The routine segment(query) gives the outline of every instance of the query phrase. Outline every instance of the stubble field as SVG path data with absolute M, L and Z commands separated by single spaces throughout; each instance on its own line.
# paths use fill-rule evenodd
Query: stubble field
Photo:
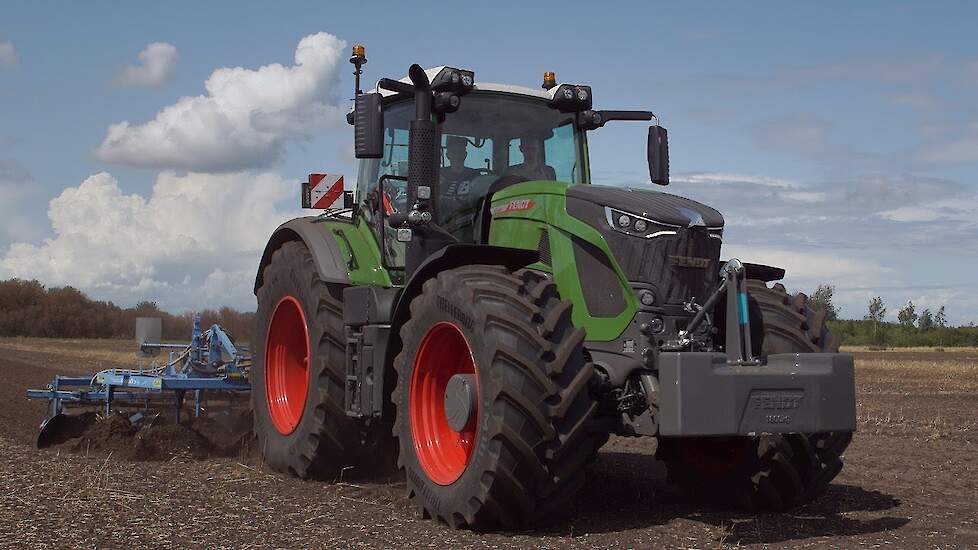
M 566 521 L 539 531 L 512 533 L 476 533 L 452 530 L 419 517 L 407 504 L 402 481 L 348 479 L 331 482 L 303 482 L 264 471 L 253 453 L 177 453 L 162 460 L 132 460 L 111 450 L 36 450 L 31 446 L 46 406 L 24 400 L 27 387 L 43 388 L 55 374 L 84 374 L 114 366 L 131 366 L 133 346 L 127 342 L 18 339 L 0 340 L 0 546 L 31 548 L 205 547 L 210 548 L 427 547 L 547 548 L 640 547 L 699 548 L 749 546 L 779 548 L 834 547 L 975 548 L 978 536 L 978 350 L 855 351 L 857 370 L 858 432 L 845 457 L 846 467 L 824 497 L 790 513 L 755 516 L 707 510 L 691 505 L 665 481 L 665 469 L 654 458 L 655 440 L 613 438 L 589 469 L 590 479 Z

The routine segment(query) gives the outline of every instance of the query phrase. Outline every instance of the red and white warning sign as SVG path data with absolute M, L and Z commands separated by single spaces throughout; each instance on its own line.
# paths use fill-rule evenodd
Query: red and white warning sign
M 320 174 L 309 174 L 308 187 L 308 198 L 303 196 L 303 207 L 307 208 L 320 209 L 338 208 L 343 206 L 342 200 L 344 192 L 344 179 L 343 175 Z

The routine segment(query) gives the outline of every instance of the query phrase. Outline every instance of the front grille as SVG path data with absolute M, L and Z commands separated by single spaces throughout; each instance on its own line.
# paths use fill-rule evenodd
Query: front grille
M 598 317 L 613 317 L 622 313 L 627 305 L 618 279 L 612 266 L 604 252 L 592 244 L 576 237 L 572 237 L 574 257 L 579 277 L 582 283 L 582 290 L 587 308 L 591 316 Z
M 616 232 L 608 224 L 603 207 L 594 203 L 569 197 L 567 203 L 567 210 L 569 214 L 587 223 L 601 232 L 623 272 L 630 281 L 647 283 L 655 288 L 659 305 L 680 305 L 695 296 L 700 303 L 710 294 L 718 283 L 719 260 L 721 241 L 715 237 L 711 237 L 705 227 L 679 228 L 674 235 L 662 235 L 652 238 L 645 238 Z M 584 287 L 588 285 L 588 279 L 584 278 Z
M 681 304 L 695 296 L 702 302 L 717 284 L 719 267 L 720 241 L 709 236 L 705 227 L 680 228 L 675 235 L 665 235 L 649 239 L 640 238 L 609 231 L 604 234 L 619 264 L 630 281 L 650 283 L 656 287 L 659 300 L 666 304 Z

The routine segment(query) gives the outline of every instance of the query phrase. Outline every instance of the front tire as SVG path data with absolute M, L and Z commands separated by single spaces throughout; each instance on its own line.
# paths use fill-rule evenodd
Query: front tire
M 408 495 L 424 516 L 437 518 L 456 528 L 511 528 L 537 524 L 554 517 L 584 482 L 584 467 L 598 443 L 587 430 L 596 405 L 587 388 L 594 370 L 583 354 L 584 331 L 571 325 L 571 303 L 560 300 L 553 281 L 535 272 L 524 270 L 514 273 L 501 266 L 476 265 L 444 271 L 425 283 L 421 294 L 410 303 L 411 319 L 401 327 L 402 351 L 395 360 L 398 377 L 393 399 L 396 406 L 395 436 L 399 439 L 399 463 L 406 471 Z M 458 393 L 458 381 L 471 381 L 470 392 Z
M 808 502 L 823 494 L 842 468 L 842 455 L 851 441 L 851 432 L 767 435 L 753 438 L 743 437 L 660 438 L 656 456 L 665 462 L 670 480 L 680 486 L 694 501 L 711 505 L 761 511 L 782 511 Z M 781 353 L 838 353 L 839 341 L 827 328 L 825 312 L 810 309 L 805 294 L 788 295 L 780 283 L 769 288 L 763 281 L 749 280 L 746 287 L 751 300 L 751 322 L 761 321 L 760 341 L 752 337 L 755 355 L 763 356 Z

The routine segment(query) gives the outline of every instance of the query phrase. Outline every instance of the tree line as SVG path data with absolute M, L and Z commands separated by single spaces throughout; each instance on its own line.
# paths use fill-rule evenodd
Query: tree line
M 813 309 L 821 309 L 826 312 L 830 328 L 841 338 L 844 345 L 873 345 L 934 347 L 953 346 L 978 346 L 978 328 L 972 323 L 967 326 L 948 326 L 944 305 L 933 311 L 928 308 L 921 309 L 909 299 L 897 312 L 897 323 L 884 320 L 889 309 L 882 297 L 877 296 L 870 299 L 865 313 L 862 319 L 840 319 L 833 301 L 835 287 L 831 285 L 821 285 L 810 295 L 809 304 Z
M 105 338 L 128 339 L 134 337 L 135 318 L 140 317 L 162 317 L 163 339 L 171 341 L 185 341 L 190 338 L 194 312 L 174 314 L 160 310 L 156 302 L 144 301 L 131 308 L 122 308 L 109 301 L 93 300 L 81 291 L 70 286 L 47 288 L 36 280 L 9 279 L 0 282 L 0 336 L 14 336 L 64 338 Z M 249 339 L 254 319 L 254 312 L 242 312 L 229 307 L 200 310 L 204 329 L 215 323 L 220 325 L 236 337 Z
M 163 319 L 163 338 L 172 341 L 184 341 L 190 337 L 193 312 L 177 314 L 162 311 L 154 301 L 144 301 L 131 308 L 122 308 L 109 301 L 93 300 L 79 290 L 69 286 L 47 288 L 36 280 L 11 279 L 0 282 L 0 336 L 18 336 L 64 338 L 133 338 L 136 317 L 159 317 Z M 948 327 L 944 305 L 933 311 L 927 308 L 921 310 L 910 300 L 897 312 L 898 323 L 884 321 L 889 308 L 881 297 L 874 297 L 867 305 L 867 312 L 862 319 L 840 319 L 833 300 L 835 289 L 833 285 L 821 285 L 808 297 L 811 308 L 825 310 L 830 328 L 848 345 L 926 346 L 930 347 L 953 346 L 978 346 L 978 326 Z M 239 311 L 229 307 L 205 309 L 200 311 L 204 328 L 216 323 L 238 337 L 249 340 L 254 320 L 254 313 Z

